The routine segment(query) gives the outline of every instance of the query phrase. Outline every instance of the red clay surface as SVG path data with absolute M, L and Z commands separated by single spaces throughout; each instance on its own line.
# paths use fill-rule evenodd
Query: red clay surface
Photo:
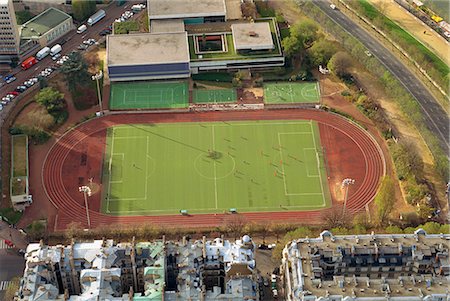
M 42 172 L 42 180 L 45 192 L 57 211 L 54 226 L 48 225 L 55 230 L 63 230 L 71 223 L 76 222 L 87 228 L 87 218 L 83 195 L 78 190 L 79 186 L 88 184 L 90 179 L 96 188 L 89 200 L 89 214 L 92 227 L 117 223 L 124 224 L 154 223 L 166 226 L 187 226 L 196 227 L 217 226 L 223 223 L 228 214 L 199 214 L 188 216 L 174 215 L 152 216 L 111 216 L 99 212 L 101 192 L 102 157 L 104 152 L 106 128 L 116 125 L 136 123 L 145 124 L 151 123 L 250 120 L 312 119 L 318 122 L 322 145 L 325 152 L 329 186 L 334 206 L 342 204 L 343 194 L 340 184 L 344 178 L 356 179 L 355 184 L 350 187 L 347 208 L 350 215 L 364 209 L 365 205 L 372 201 L 376 193 L 381 176 L 385 174 L 385 162 L 381 150 L 373 138 L 365 130 L 337 115 L 315 110 L 260 110 L 256 111 L 191 113 L 135 114 L 109 115 L 86 122 L 66 133 L 54 144 L 47 154 Z M 300 223 L 320 223 L 322 214 L 329 208 L 325 210 L 240 213 L 249 221 L 274 221 Z

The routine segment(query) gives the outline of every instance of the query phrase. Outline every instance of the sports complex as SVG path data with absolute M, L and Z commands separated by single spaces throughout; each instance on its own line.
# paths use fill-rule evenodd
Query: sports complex
M 47 155 L 42 173 L 44 190 L 59 214 L 53 220 L 55 230 L 64 229 L 73 222 L 92 227 L 113 223 L 130 224 L 148 222 L 166 225 L 219 226 L 232 211 L 254 222 L 266 220 L 301 223 L 319 223 L 322 215 L 333 206 L 342 204 L 342 196 L 337 193 L 343 178 L 350 177 L 356 180 L 349 195 L 346 207 L 351 212 L 359 212 L 375 197 L 381 175 L 385 172 L 384 159 L 377 143 L 364 129 L 338 115 L 318 110 L 299 109 L 293 110 L 281 109 L 193 113 L 132 113 L 107 115 L 87 121 L 67 132 L 54 144 Z M 85 201 L 79 190 L 80 185 L 89 185 L 91 192 Z

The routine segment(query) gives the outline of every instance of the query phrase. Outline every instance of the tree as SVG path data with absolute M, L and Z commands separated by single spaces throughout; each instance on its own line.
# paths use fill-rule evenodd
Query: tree
M 291 57 L 298 55 L 303 53 L 305 49 L 309 48 L 315 40 L 319 37 L 317 24 L 314 22 L 309 20 L 305 20 L 296 23 L 289 28 L 290 35 L 282 40 L 282 45 L 286 56 Z
M 348 212 L 343 212 L 343 207 L 334 206 L 333 207 L 329 209 L 324 211 L 321 216 L 321 220 L 323 221 L 323 227 L 328 230 L 332 228 L 341 227 L 348 227 L 351 221 L 351 217 L 350 219 L 349 216 Z
M 34 128 L 42 131 L 43 130 L 47 130 L 53 125 L 54 125 L 55 120 L 53 116 L 48 113 L 46 109 L 42 106 L 40 106 L 36 109 L 31 111 L 27 114 L 27 117 L 30 122 Z
M 340 77 L 343 77 L 348 76 L 350 67 L 352 66 L 352 60 L 350 56 L 345 52 L 341 51 L 339 51 L 332 56 L 328 63 L 328 69 L 336 75 Z
M 404 233 L 402 229 L 400 227 L 396 226 L 389 226 L 387 227 L 386 227 L 385 231 L 387 232 L 385 233 L 392 234 L 400 234 Z
M 377 214 L 378 222 L 381 226 L 385 222 L 393 208 L 395 200 L 395 189 L 393 180 L 389 176 L 384 176 L 381 181 L 381 185 L 378 193 L 375 199 L 375 203 L 377 207 Z
M 77 85 L 84 85 L 89 82 L 90 78 L 88 71 L 88 67 L 86 62 L 81 53 L 77 52 L 73 52 L 68 55 L 68 60 L 61 66 L 60 71 L 65 75 L 70 91 L 74 91 Z
M 241 235 L 247 222 L 247 221 L 244 216 L 237 214 L 232 214 L 230 215 L 224 219 L 224 224 L 226 231 L 232 234 L 236 241 L 237 237 Z
M 50 114 L 61 110 L 66 107 L 65 106 L 64 94 L 55 89 L 51 87 L 48 87 L 41 90 L 40 91 L 35 97 L 35 101 L 45 107 Z
M 335 47 L 333 42 L 329 41 L 330 40 L 321 39 L 313 44 L 308 50 L 308 55 L 310 58 L 311 62 L 314 66 L 323 65 L 327 65 L 328 62 L 336 51 L 336 47 Z
M 441 224 L 440 224 L 436 222 L 428 222 L 424 224 L 419 226 L 418 228 L 421 228 L 427 232 L 427 234 L 437 234 L 441 233 Z M 444 232 L 442 233 L 446 233 L 448 232 Z
M 72 9 L 73 15 L 75 20 L 79 21 L 83 21 L 96 12 L 96 1 L 94 0 L 72 0 Z

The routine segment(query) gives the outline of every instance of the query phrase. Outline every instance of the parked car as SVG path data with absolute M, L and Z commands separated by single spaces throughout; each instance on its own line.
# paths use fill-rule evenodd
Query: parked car
M 54 61 L 60 58 L 61 56 L 61 55 L 59 52 L 57 55 L 56 53 L 53 57 L 52 55 L 52 60 Z
M 4 110 L 3 109 L 3 105 L 0 104 L 0 111 Z
M 5 82 L 8 84 L 16 80 L 16 77 L 12 76 L 11 76 L 6 79 L 5 77 Z
M 21 85 L 17 87 L 16 90 L 16 91 L 21 93 L 25 91 L 27 88 L 26 86 Z

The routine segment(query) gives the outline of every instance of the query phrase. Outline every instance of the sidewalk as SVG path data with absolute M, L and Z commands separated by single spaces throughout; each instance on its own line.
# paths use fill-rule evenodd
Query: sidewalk
M 381 5 L 383 6 L 384 10 L 382 10 L 386 16 L 403 28 L 432 51 L 444 61 L 448 65 L 450 65 L 450 47 L 443 37 L 442 37 L 420 20 L 411 14 L 392 0 L 384 0 Z M 373 5 L 380 10 L 380 0 L 367 0 Z
M 19 232 L 18 229 L 13 228 L 8 224 L 6 222 L 0 221 L 0 239 L 10 240 L 14 243 L 15 247 L 21 249 L 25 249 L 28 244 L 27 240 L 26 240 L 24 235 Z

